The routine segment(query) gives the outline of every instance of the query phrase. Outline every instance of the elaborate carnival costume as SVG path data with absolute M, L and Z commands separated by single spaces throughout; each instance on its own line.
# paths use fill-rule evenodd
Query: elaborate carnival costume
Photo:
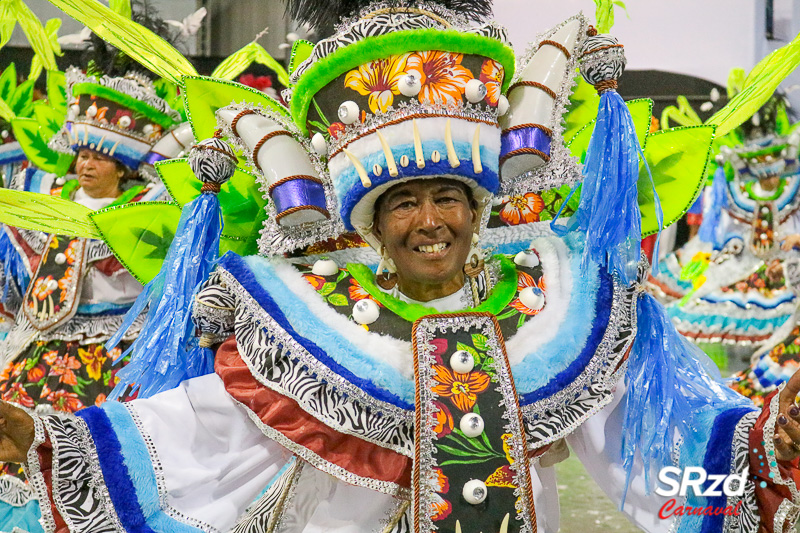
M 46 531 L 433 531 L 557 531 L 559 518 L 553 458 L 565 438 L 606 492 L 642 528 L 654 531 L 756 531 L 760 522 L 770 531 L 785 531 L 799 510 L 794 467 L 771 460 L 778 396 L 760 416 L 748 401 L 711 379 L 653 299 L 640 291 L 640 217 L 635 182 L 639 174 L 637 143 L 628 112 L 613 88 L 624 63 L 620 45 L 608 35 L 588 35 L 585 19 L 576 16 L 542 37 L 523 59 L 517 74 L 503 28 L 480 17 L 483 4 L 457 5 L 478 22 L 433 3 L 420 8 L 374 4 L 340 25 L 335 35 L 313 46 L 298 42 L 293 51 L 291 115 L 266 96 L 212 80 L 187 79 L 184 93 L 197 137 L 205 139 L 190 154 L 188 164 L 203 183 L 201 196 L 189 193 L 169 255 L 135 307 L 151 306 L 121 385 L 137 384 L 142 397 L 204 372 L 193 358 L 208 356 L 213 345 L 214 371 L 151 397 L 85 409 L 76 415 L 37 415 L 27 466 L 33 485 L 41 491 Z M 601 108 L 587 156 L 581 201 L 565 237 L 539 225 L 487 230 L 483 238 L 505 254 L 482 259 L 478 241 L 465 268 L 468 280 L 463 290 L 437 301 L 415 303 L 391 286 L 392 276 L 374 275 L 367 264 L 393 265 L 364 248 L 329 254 L 332 259 L 283 259 L 282 254 L 355 230 L 371 245 L 375 201 L 388 188 L 403 181 L 439 177 L 462 181 L 484 207 L 496 193 L 512 196 L 573 184 L 580 178 L 563 142 L 561 121 L 578 58 L 583 57 L 582 72 L 602 93 Z M 741 496 L 689 497 L 682 504 L 720 509 L 720 513 L 658 519 L 658 508 L 668 500 L 647 490 L 650 475 L 672 463 L 701 466 L 714 475 L 747 472 Z M 269 200 L 263 227 L 244 226 L 259 237 L 260 256 L 225 255 L 194 297 L 194 319 L 201 333 L 198 344 L 183 308 L 212 264 L 216 247 L 231 250 L 236 227 L 219 227 L 219 207 L 226 223 L 232 219 L 230 198 L 251 174 L 236 171 L 237 153 L 243 153 Z M 188 168 L 186 160 L 158 165 L 168 184 Z M 108 239 L 118 256 L 143 259 L 136 247 Z M 613 235 L 603 244 L 594 237 L 598 224 Z M 159 208 L 163 221 L 175 214 L 166 205 Z
M 703 221 L 698 235 L 683 248 L 662 261 L 660 275 L 649 282 L 664 299 L 670 300 L 669 313 L 681 333 L 698 343 L 720 343 L 745 347 L 750 354 L 785 325 L 796 307 L 795 295 L 785 283 L 782 267 L 784 253 L 780 251 L 781 240 L 800 229 L 800 181 L 797 157 L 800 138 L 790 127 L 782 99 L 776 97 L 760 110 L 738 132 L 738 145 L 721 147 L 712 184 L 705 192 Z
M 40 412 L 70 412 L 103 402 L 114 386 L 116 370 L 112 365 L 121 353 L 120 348 L 109 352 L 102 346 L 118 328 L 143 287 L 125 268 L 102 240 L 54 235 L 25 229 L 25 220 L 19 220 L 21 227 L 5 226 L 3 237 L 3 310 L 14 324 L 2 345 L 3 372 L 0 384 L 3 399 Z M 140 177 L 119 184 L 124 192 L 117 198 L 93 198 L 83 191 L 75 175 L 60 176 L 32 166 L 13 178 L 11 189 L 44 194 L 60 202 L 63 212 L 86 213 L 103 209 L 112 216 L 116 206 L 164 198 L 166 188 L 156 179 L 148 179 L 145 167 L 184 150 L 180 143 L 190 144 L 192 137 L 188 126 L 176 128 L 180 115 L 157 96 L 150 82 L 139 76 L 127 78 L 88 77 L 73 69 L 66 76 L 67 113 L 65 127 L 51 140 L 52 149 L 63 153 L 70 161 L 79 150 L 88 149 L 115 159 L 131 170 L 141 170 Z M 0 531 L 10 531 L 12 525 L 38 532 L 35 493 L 26 483 L 11 475 L 0 477 Z M 126 334 L 122 349 L 138 334 L 143 317 Z M 24 147 L 41 159 L 34 135 Z M 7 464 L 3 472 L 17 475 L 19 466 Z M 146 234 L 147 224 L 143 220 L 138 229 Z M 51 153 L 54 162 L 65 159 Z M 37 194 L 29 201 L 35 206 Z

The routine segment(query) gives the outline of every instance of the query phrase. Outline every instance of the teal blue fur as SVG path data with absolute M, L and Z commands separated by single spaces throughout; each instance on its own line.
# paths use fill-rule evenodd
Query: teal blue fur
M 355 168 L 350 165 L 348 169 L 334 179 L 336 196 L 340 201 L 356 183 L 360 183 L 360 178 Z M 489 149 L 485 146 L 480 146 L 482 164 L 484 168 L 492 171 L 496 174 L 499 170 L 499 153 Z M 414 143 L 391 146 L 392 153 L 398 166 L 401 157 L 405 155 L 409 158 L 410 164 L 415 165 L 416 157 Z M 447 159 L 447 146 L 443 141 L 433 140 L 423 141 L 423 151 L 426 161 L 430 161 L 430 154 L 435 150 L 441 154 L 442 159 Z M 380 165 L 386 173 L 387 171 L 386 159 L 382 149 L 360 160 L 370 175 L 375 164 Z M 454 142 L 454 148 L 460 161 L 472 161 L 472 147 L 470 143 L 464 142 Z M 453 173 L 458 175 L 458 170 L 454 169 Z
M 42 527 L 38 521 L 41 516 L 38 501 L 34 500 L 21 507 L 13 506 L 4 502 L 0 502 L 0 530 L 6 531 L 10 531 L 17 527 L 24 531 L 31 533 L 44 533 Z
M 111 423 L 122 450 L 123 460 L 136 491 L 137 500 L 148 525 L 155 531 L 169 531 L 173 533 L 202 533 L 199 529 L 177 521 L 165 514 L 161 508 L 156 479 L 155 471 L 152 465 L 147 447 L 138 429 L 125 406 L 115 401 L 111 401 L 103 404 L 102 408 Z
M 284 284 L 267 260 L 258 256 L 249 256 L 244 259 L 258 283 L 273 299 L 299 334 L 314 341 L 327 355 L 362 379 L 373 382 L 376 386 L 388 391 L 407 402 L 413 404 L 415 395 L 414 381 L 403 377 L 398 371 L 352 344 L 339 332 L 332 329 L 316 317 L 312 309 Z M 318 305 L 328 305 L 320 299 Z
M 600 281 L 597 271 L 597 265 L 593 263 L 584 271 L 581 267 L 583 241 L 576 232 L 564 238 L 570 253 L 570 268 L 573 279 L 573 287 L 565 320 L 559 324 L 559 331 L 550 342 L 536 349 L 525 357 L 520 363 L 511 368 L 519 395 L 531 393 L 548 383 L 572 364 L 582 351 L 590 334 L 595 315 L 595 304 Z

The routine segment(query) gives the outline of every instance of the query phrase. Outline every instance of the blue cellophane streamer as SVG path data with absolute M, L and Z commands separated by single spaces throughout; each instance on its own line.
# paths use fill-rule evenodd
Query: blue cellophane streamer
M 213 355 L 210 349 L 199 347 L 193 333 L 194 324 L 191 320 L 191 308 L 196 287 L 210 275 L 219 254 L 219 242 L 222 226 L 220 206 L 215 194 L 203 194 L 183 208 L 176 234 L 159 273 L 144 289 L 128 313 L 120 330 L 107 342 L 107 349 L 113 349 L 121 340 L 125 332 L 140 313 L 149 307 L 142 330 L 134 342 L 118 360 L 130 353 L 130 362 L 116 374 L 120 381 L 110 395 L 110 399 L 117 399 L 123 394 L 138 390 L 138 397 L 144 398 L 175 387 L 183 380 L 213 372 Z
M 3 287 L 1 302 L 6 305 L 9 301 L 9 295 L 12 288 L 11 284 L 15 284 L 20 294 L 24 294 L 30 281 L 30 277 L 21 256 L 14 246 L 5 230 L 0 229 L 0 263 L 3 269 L 3 277 L 2 281 Z
M 716 249 L 720 241 L 718 233 L 722 210 L 726 208 L 728 204 L 727 193 L 727 181 L 723 167 L 719 166 L 716 170 L 713 178 L 710 202 L 709 206 L 703 210 L 703 219 L 700 227 L 697 234 L 702 241 L 713 244 Z
M 584 266 L 590 258 L 611 272 L 617 272 L 623 281 L 628 285 L 635 281 L 641 250 L 641 215 L 639 210 L 637 184 L 639 173 L 639 154 L 641 150 L 630 113 L 622 98 L 615 90 L 608 90 L 602 93 L 596 123 L 588 148 L 584 165 L 580 204 L 576 213 L 572 216 L 567 228 L 582 230 L 586 235 L 586 247 L 584 253 Z
M 671 454 L 676 429 L 687 444 L 708 436 L 696 434 L 702 426 L 698 421 L 710 413 L 741 407 L 753 407 L 752 402 L 725 386 L 717 368 L 707 355 L 678 333 L 663 307 L 650 294 L 644 294 L 638 301 L 637 335 L 628 360 L 626 375 L 627 388 L 624 424 L 622 435 L 622 460 L 627 476 L 620 508 L 623 507 L 637 451 L 644 465 L 645 486 L 651 488 L 651 474 L 666 466 L 672 465 Z

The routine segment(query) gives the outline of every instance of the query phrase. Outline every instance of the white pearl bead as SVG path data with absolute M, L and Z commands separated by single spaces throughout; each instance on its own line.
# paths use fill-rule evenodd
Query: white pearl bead
M 60 265 L 65 263 L 66 261 L 66 257 L 64 253 L 58 253 L 55 257 L 55 262 Z
M 527 287 L 521 291 L 519 295 L 520 302 L 528 308 L 532 310 L 537 311 L 544 307 L 545 300 L 543 295 L 540 290 L 538 292 L 532 287 Z
M 416 96 L 421 90 L 422 86 L 417 76 L 413 73 L 409 73 L 401 78 L 398 82 L 398 89 L 404 96 L 411 97 Z
M 762 228 L 767 228 L 769 225 L 768 221 L 762 219 L 760 224 Z
M 462 495 L 467 502 L 473 505 L 481 504 L 486 499 L 488 491 L 486 485 L 482 481 L 474 479 L 464 484 L 462 491 Z
M 151 124 L 146 124 L 143 129 L 143 133 L 146 135 L 151 135 L 154 131 L 154 126 Z
M 475 413 L 468 413 L 461 418 L 459 426 L 464 435 L 470 438 L 478 437 L 483 433 L 485 425 L 484 421 L 481 416 Z
M 55 291 L 57 288 L 58 290 L 58 283 L 56 280 L 52 279 L 48 282 L 48 289 L 52 291 Z
M 474 357 L 468 352 L 464 350 L 459 350 L 452 355 L 449 362 L 452 369 L 458 373 L 468 373 L 472 371 L 475 364 Z
M 120 128 L 126 129 L 130 127 L 131 123 L 131 118 L 128 116 L 123 116 L 119 118 L 118 123 L 117 123 Z
M 521 251 L 516 255 L 514 260 L 517 265 L 525 267 L 532 268 L 538 266 L 540 262 L 538 257 L 535 253 L 531 252 Z
M 2 132 L 0 132 L 0 137 L 4 138 L 2 139 L 7 139 L 10 135 L 8 130 L 2 130 Z
M 90 118 L 94 118 L 97 114 L 97 108 L 94 104 L 88 108 L 86 112 L 86 116 Z
M 337 264 L 335 261 L 328 259 L 322 259 L 315 262 L 312 268 L 312 274 L 320 276 L 330 276 L 338 273 L 339 269 Z
M 368 325 L 374 322 L 378 319 L 380 312 L 378 305 L 371 298 L 366 298 L 357 302 L 353 307 L 353 319 L 359 324 L 364 325 Z
M 508 112 L 510 105 L 508 100 L 505 95 L 501 95 L 498 100 L 497 108 L 499 116 L 503 116 Z
M 60 186 L 62 186 L 66 183 L 66 179 L 63 177 L 58 177 L 60 178 L 56 178 L 55 183 Z
M 359 116 L 359 108 L 358 104 L 353 101 L 346 101 L 341 104 L 338 110 L 338 116 L 341 121 L 345 124 L 351 124 L 357 121 Z
M 70 106 L 70 113 L 73 118 L 77 117 L 79 115 L 80 111 L 80 107 L 78 104 L 74 104 Z
M 472 79 L 466 84 L 465 91 L 465 95 L 470 103 L 476 103 L 484 100 L 487 94 L 487 89 L 485 84 L 478 79 Z
M 769 213 L 769 208 L 766 206 L 765 206 L 761 208 L 761 212 L 762 214 L 766 214 Z
M 322 133 L 317 132 L 313 136 L 311 140 L 312 147 L 318 155 L 322 156 L 327 154 L 327 141 Z

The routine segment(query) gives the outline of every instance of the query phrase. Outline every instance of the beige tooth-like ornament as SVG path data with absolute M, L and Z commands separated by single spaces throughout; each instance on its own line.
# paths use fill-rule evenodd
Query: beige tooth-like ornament
M 507 92 L 510 110 L 498 119 L 502 128 L 501 173 L 504 179 L 512 179 L 526 172 L 540 167 L 550 160 L 550 146 L 556 119 L 553 115 L 559 91 L 565 78 L 571 75 L 567 70 L 585 22 L 581 16 L 569 20 L 548 38 L 540 42 L 537 50 L 525 66 L 521 68 L 517 81 L 512 84 Z
M 216 114 L 219 126 L 230 129 L 233 136 L 239 139 L 250 152 L 256 171 L 263 177 L 277 213 L 276 219 L 281 226 L 291 226 L 325 220 L 329 218 L 323 181 L 311 160 L 311 155 L 304 145 L 295 138 L 295 134 L 279 121 L 256 110 L 237 105 L 232 105 L 218 110 Z

